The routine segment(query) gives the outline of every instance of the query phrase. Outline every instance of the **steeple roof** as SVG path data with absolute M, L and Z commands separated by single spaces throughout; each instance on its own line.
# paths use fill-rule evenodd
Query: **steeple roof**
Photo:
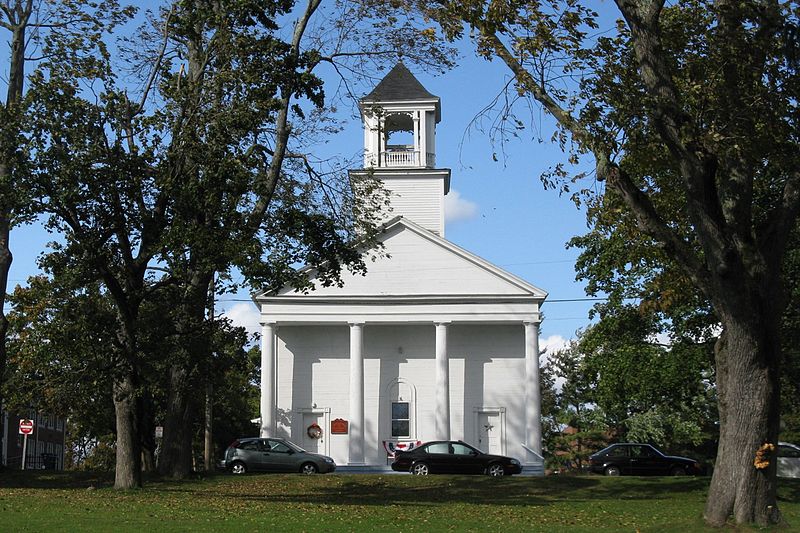
M 378 84 L 370 93 L 362 98 L 362 102 L 367 101 L 376 101 L 374 102 L 405 100 L 434 99 L 438 101 L 440 98 L 427 91 L 402 62 L 398 62 L 393 68 Z

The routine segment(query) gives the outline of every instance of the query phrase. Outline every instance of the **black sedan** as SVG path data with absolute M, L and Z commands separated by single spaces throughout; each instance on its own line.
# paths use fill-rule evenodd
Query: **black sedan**
M 639 476 L 648 475 L 699 475 L 703 473 L 702 465 L 694 459 L 666 455 L 651 445 L 635 443 L 618 443 L 610 446 L 594 454 L 589 457 L 589 471 L 610 476 L 627 475 L 635 475 Z
M 499 476 L 517 474 L 521 473 L 522 469 L 520 462 L 516 459 L 503 456 L 487 454 L 461 441 L 432 441 L 424 444 L 409 451 L 397 451 L 391 468 L 396 471 L 409 472 L 416 475 L 441 474 L 486 474 L 492 476 Z
M 336 465 L 332 458 L 322 455 L 308 452 L 290 441 L 278 438 L 254 438 L 242 438 L 235 441 L 227 448 L 222 465 L 234 474 L 243 474 L 251 471 L 274 472 L 299 472 L 305 474 L 325 473 L 332 472 L 336 469 Z

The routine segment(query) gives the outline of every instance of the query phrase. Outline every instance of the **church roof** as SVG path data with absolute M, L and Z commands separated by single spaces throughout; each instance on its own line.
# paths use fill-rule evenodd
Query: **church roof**
M 392 69 L 378 84 L 370 93 L 362 98 L 362 101 L 387 101 L 408 100 L 431 99 L 439 100 L 439 98 L 426 90 L 423 85 L 419 82 L 402 62 L 398 62 Z

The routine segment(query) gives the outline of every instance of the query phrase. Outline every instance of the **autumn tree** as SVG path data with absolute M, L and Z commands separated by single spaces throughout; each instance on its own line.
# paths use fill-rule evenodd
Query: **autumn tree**
M 502 61 L 514 77 L 509 102 L 538 104 L 555 120 L 558 139 L 576 161 L 586 154 L 595 161 L 598 194 L 616 194 L 637 225 L 713 308 L 722 330 L 715 347 L 716 387 L 719 402 L 720 438 L 716 463 L 704 516 L 709 524 L 721 526 L 732 516 L 736 523 L 771 524 L 782 520 L 777 504 L 775 460 L 762 469 L 754 467 L 754 457 L 762 445 L 775 443 L 779 435 L 780 325 L 787 298 L 781 272 L 789 238 L 800 207 L 800 162 L 796 156 L 798 80 L 798 6 L 796 2 L 764 1 L 695 0 L 667 5 L 663 0 L 616 0 L 618 26 L 597 31 L 605 21 L 590 2 L 549 0 L 505 3 L 476 1 L 419 3 L 417 7 L 437 21 L 453 39 L 469 31 L 481 56 Z M 544 175 L 545 184 L 567 190 L 585 176 L 568 177 L 566 168 L 559 166 Z M 509 108 L 502 115 L 525 127 Z M 685 220 L 688 232 L 679 228 Z

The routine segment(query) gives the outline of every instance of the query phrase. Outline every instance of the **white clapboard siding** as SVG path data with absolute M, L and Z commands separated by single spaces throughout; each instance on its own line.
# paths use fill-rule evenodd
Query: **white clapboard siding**
M 364 296 L 465 295 L 528 295 L 537 294 L 544 296 L 543 292 L 443 240 L 424 232 L 417 231 L 401 221 L 390 229 L 382 239 L 384 246 L 381 255 L 366 261 L 367 275 L 342 272 L 343 287 L 322 287 L 319 283 L 315 289 L 306 295 L 297 292 L 288 287 L 279 292 L 279 296 L 307 296 L 311 298 Z
M 402 216 L 439 235 L 443 235 L 444 228 L 443 197 L 443 180 L 439 178 L 433 178 L 426 176 L 410 177 L 384 179 L 384 186 L 390 193 L 391 211 L 387 210 L 385 219 L 388 220 L 397 216 Z

